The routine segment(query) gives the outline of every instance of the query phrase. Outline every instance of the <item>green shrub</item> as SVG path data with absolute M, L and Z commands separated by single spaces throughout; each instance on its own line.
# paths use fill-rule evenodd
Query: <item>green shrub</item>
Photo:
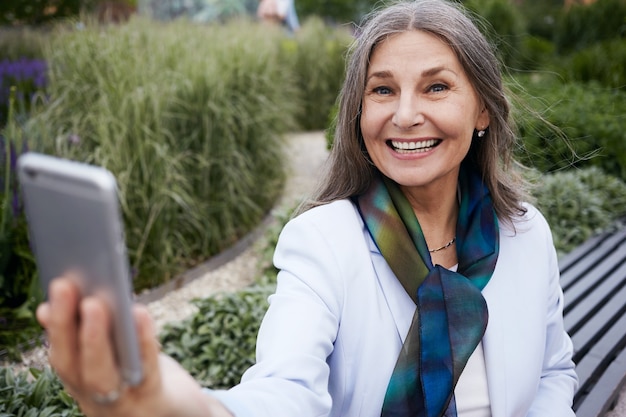
M 594 81 L 607 88 L 614 88 L 622 91 L 626 91 L 626 69 L 624 65 L 626 62 L 626 36 L 625 38 L 601 41 L 589 47 L 573 52 L 554 61 L 553 69 L 562 75 L 567 82 L 589 82 Z
M 531 37 L 539 38 L 547 40 L 553 40 L 557 20 L 562 12 L 564 3 L 563 0 L 525 0 L 516 3 L 526 22 L 526 32 Z
M 281 60 L 280 30 L 245 22 L 232 22 L 226 25 L 200 26 L 181 21 L 166 25 L 135 18 L 122 27 L 104 28 L 90 23 L 83 31 L 65 30 L 56 34 L 45 54 L 49 63 L 49 103 L 28 123 L 29 134 L 42 151 L 105 166 L 115 174 L 118 180 L 131 262 L 137 274 L 135 290 L 157 285 L 191 265 L 223 250 L 256 225 L 273 204 L 282 189 L 285 174 L 282 161 L 282 134 L 294 127 L 297 94 L 293 75 Z
M 463 4 L 478 15 L 485 21 L 489 23 L 488 25 L 481 24 L 483 31 L 487 37 L 496 47 L 500 58 L 505 65 L 510 66 L 517 66 L 522 45 L 523 35 L 525 29 L 525 25 L 522 14 L 512 2 L 508 0 L 469 0 Z
M 537 205 L 546 218 L 552 229 L 555 246 L 560 254 L 564 254 L 570 251 L 593 235 L 603 231 L 619 218 L 626 215 L 626 182 L 604 173 L 597 166 L 578 170 L 561 171 L 546 175 L 541 177 L 534 192 L 537 201 Z
M 43 370 L 31 369 L 29 373 L 25 372 L 14 373 L 13 369 L 6 367 L 0 367 L 0 416 L 43 417 L 79 417 L 83 416 L 74 400 L 65 392 L 59 379 L 49 368 Z
M 626 93 L 601 87 L 595 83 L 563 83 L 556 77 L 546 74 L 536 74 L 529 77 L 516 77 L 516 82 L 511 84 L 511 89 L 531 111 L 521 106 L 515 107 L 514 116 L 519 126 L 525 149 L 517 154 L 523 162 L 540 170 L 546 172 L 572 167 L 579 167 L 592 165 L 601 167 L 604 172 L 622 178 L 626 178 L 626 134 L 623 128 L 626 120 Z M 537 114 L 541 116 L 546 120 L 538 119 Z
M 558 19 L 555 40 L 559 53 L 565 53 L 582 49 L 601 41 L 626 37 L 626 0 L 598 0 L 589 5 L 575 3 L 563 12 Z
M 552 42 L 543 38 L 529 35 L 523 37 L 521 41 L 521 50 L 517 58 L 516 66 L 515 70 L 521 70 L 525 71 L 534 70 L 543 70 L 555 60 L 555 47 Z

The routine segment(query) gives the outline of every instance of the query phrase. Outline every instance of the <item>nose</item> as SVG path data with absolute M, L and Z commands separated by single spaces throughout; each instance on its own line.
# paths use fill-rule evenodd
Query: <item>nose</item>
M 400 129 L 408 129 L 424 122 L 424 116 L 421 110 L 420 105 L 419 98 L 413 94 L 406 93 L 400 95 L 397 102 L 397 106 L 393 115 L 392 120 L 393 124 Z

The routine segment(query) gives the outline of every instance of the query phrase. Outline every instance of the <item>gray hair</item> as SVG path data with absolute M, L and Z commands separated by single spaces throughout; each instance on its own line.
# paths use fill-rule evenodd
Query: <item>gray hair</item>
M 496 212 L 502 220 L 508 221 L 525 212 L 521 202 L 525 198 L 517 175 L 509 169 L 513 160 L 512 153 L 516 140 L 509 117 L 510 106 L 504 92 L 499 62 L 491 46 L 465 9 L 459 4 L 443 0 L 413 0 L 394 3 L 369 15 L 349 51 L 344 84 L 339 97 L 339 107 L 333 146 L 325 175 L 319 189 L 313 199 L 302 206 L 300 211 L 336 200 L 355 196 L 362 193 L 368 188 L 377 169 L 371 162 L 365 148 L 360 128 L 360 115 L 370 57 L 377 46 L 390 36 L 412 30 L 423 31 L 439 38 L 453 50 L 478 96 L 490 115 L 490 124 L 486 135 L 481 139 L 473 138 L 472 145 L 465 161 L 480 172 L 492 195 Z

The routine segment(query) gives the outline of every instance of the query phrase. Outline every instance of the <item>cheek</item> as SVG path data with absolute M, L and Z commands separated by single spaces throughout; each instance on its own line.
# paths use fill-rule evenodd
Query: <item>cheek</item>
M 381 112 L 379 110 L 378 112 L 373 109 L 371 105 L 364 103 L 362 107 L 360 122 L 361 131 L 365 139 L 371 138 L 377 134 L 381 127 L 380 116 Z

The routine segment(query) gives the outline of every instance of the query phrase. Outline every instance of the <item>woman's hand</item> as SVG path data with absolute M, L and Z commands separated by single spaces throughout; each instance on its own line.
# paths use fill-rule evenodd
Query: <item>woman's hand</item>
M 140 385 L 125 388 L 115 362 L 113 346 L 110 336 L 111 317 L 105 304 L 94 296 L 80 299 L 79 290 L 69 278 L 57 278 L 51 284 L 49 290 L 49 302 L 40 305 L 37 311 L 37 319 L 47 331 L 50 346 L 49 363 L 62 380 L 67 391 L 78 403 L 82 411 L 90 417 L 111 416 L 121 417 L 196 416 L 232 416 L 218 401 L 202 392 L 196 381 L 172 359 L 160 353 L 152 321 L 146 309 L 141 306 L 135 306 L 133 312 L 136 323 L 144 376 Z

